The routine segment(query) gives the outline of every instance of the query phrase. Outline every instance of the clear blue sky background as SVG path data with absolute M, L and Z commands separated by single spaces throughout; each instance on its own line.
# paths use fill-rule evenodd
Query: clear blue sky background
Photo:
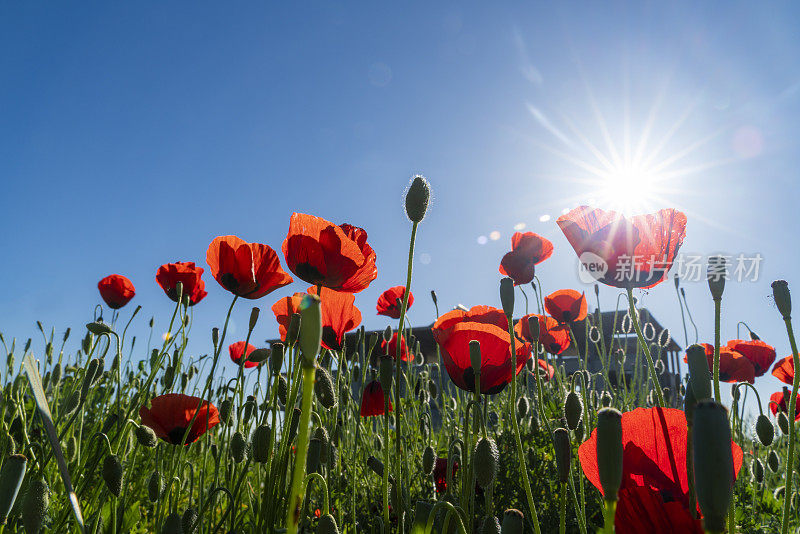
M 387 323 L 374 315 L 375 299 L 384 288 L 403 283 L 409 226 L 402 208 L 403 189 L 414 172 L 424 173 L 434 186 L 434 201 L 419 234 L 412 321 L 426 324 L 435 318 L 428 291 L 436 288 L 442 306 L 499 304 L 497 266 L 518 223 L 553 240 L 556 253 L 537 270 L 547 290 L 578 286 L 575 256 L 553 221 L 563 210 L 595 198 L 603 206 L 602 182 L 578 162 L 598 163 L 588 144 L 609 155 L 601 123 L 617 148 L 638 145 L 650 123 L 644 151 L 667 165 L 647 208 L 678 207 L 690 217 L 683 252 L 760 253 L 764 259 L 758 281 L 728 285 L 724 302 L 723 339 L 735 337 L 737 320 L 745 321 L 784 356 L 790 349 L 768 283 L 784 277 L 797 289 L 797 177 L 800 131 L 800 38 L 797 7 L 789 3 L 573 3 L 554 8 L 534 3 L 346 3 L 282 4 L 195 2 L 60 5 L 42 2 L 5 2 L 0 8 L 0 221 L 3 256 L 0 266 L 0 329 L 7 338 L 35 337 L 34 351 L 42 353 L 34 322 L 80 332 L 99 299 L 95 282 L 115 271 L 132 278 L 138 294 L 122 314 L 125 319 L 136 304 L 144 307 L 133 329 L 141 336 L 151 315 L 162 332 L 172 307 L 153 279 L 158 265 L 174 260 L 204 262 L 206 246 L 217 235 L 230 233 L 280 249 L 293 210 L 365 227 L 378 257 L 379 278 L 356 298 L 368 328 L 382 328 Z M 209 296 L 195 308 L 194 352 L 209 351 L 209 327 L 221 324 L 230 296 L 206 275 Z M 671 282 L 643 294 L 640 300 L 682 340 L 679 311 Z M 688 297 L 704 341 L 712 338 L 713 308 L 704 282 L 687 284 Z M 256 302 L 263 310 L 257 340 L 278 334 L 269 308 L 278 297 L 307 287 L 297 283 Z M 232 341 L 242 337 L 251 303 L 241 302 L 235 311 Z M 769 376 L 758 380 L 762 392 L 776 391 L 780 383 Z M 617 292 L 603 287 L 604 307 L 614 306 Z

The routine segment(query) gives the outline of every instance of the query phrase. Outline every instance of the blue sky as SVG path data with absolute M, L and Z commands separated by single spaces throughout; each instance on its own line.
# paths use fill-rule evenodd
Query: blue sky
M 800 38 L 796 5 L 719 2 L 564 4 L 409 3 L 223 4 L 211 2 L 61 5 L 5 2 L 0 9 L 0 154 L 2 243 L 0 329 L 8 339 L 34 337 L 36 319 L 58 331 L 87 322 L 98 299 L 96 280 L 115 272 L 129 276 L 137 287 L 136 303 L 144 308 L 134 327 L 141 337 L 151 315 L 163 329 L 172 307 L 153 279 L 159 264 L 194 260 L 205 267 L 205 248 L 216 235 L 230 233 L 280 249 L 293 210 L 365 227 L 378 257 L 379 279 L 356 298 L 368 328 L 382 328 L 387 323 L 373 314 L 376 297 L 384 288 L 403 283 L 409 226 L 402 209 L 403 189 L 414 172 L 430 177 L 435 199 L 419 233 L 412 320 L 425 324 L 435 317 L 427 291 L 435 288 L 443 305 L 499 304 L 497 267 L 517 224 L 552 239 L 556 253 L 537 270 L 547 290 L 578 286 L 575 256 L 554 222 L 563 209 L 594 200 L 601 206 L 614 202 L 603 177 L 593 174 L 602 158 L 638 159 L 660 176 L 627 189 L 642 208 L 678 207 L 690 217 L 683 252 L 763 255 L 758 281 L 728 285 L 724 301 L 723 339 L 735 337 L 737 321 L 744 320 L 784 356 L 790 350 L 768 284 L 782 277 L 798 288 L 795 205 L 800 131 Z M 229 296 L 207 275 L 208 297 L 195 308 L 195 352 L 207 352 L 207 330 L 222 322 Z M 680 315 L 671 283 L 660 285 L 640 298 L 681 339 Z M 687 284 L 688 297 L 703 339 L 712 338 L 713 310 L 705 282 Z M 279 296 L 306 288 L 299 282 L 256 302 L 264 311 L 255 335 L 262 340 L 278 333 L 268 309 Z M 250 308 L 243 301 L 234 312 L 234 338 L 241 336 Z M 780 383 L 765 376 L 759 388 L 771 393 Z M 604 307 L 613 306 L 617 293 L 603 288 Z

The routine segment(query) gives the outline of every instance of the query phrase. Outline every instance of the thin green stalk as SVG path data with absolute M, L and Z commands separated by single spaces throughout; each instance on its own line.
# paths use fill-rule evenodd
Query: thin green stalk
M 300 496 L 304 478 L 305 467 L 309 438 L 309 425 L 313 392 L 313 387 L 315 380 L 315 369 L 313 365 L 309 365 L 303 362 L 302 367 L 303 392 L 297 441 L 295 463 L 288 503 L 286 524 L 288 534 L 296 534 L 302 505 L 302 500 Z
M 795 440 L 795 417 L 789 416 L 789 440 L 786 465 L 784 500 L 782 521 L 781 534 L 787 534 L 789 527 L 789 516 L 791 505 L 792 487 L 792 479 L 794 471 Z M 797 371 L 800 367 L 800 360 L 790 317 L 784 319 L 792 351 L 794 369 L 796 370 L 793 377 L 792 394 L 789 404 L 793 404 L 798 394 L 798 387 L 800 384 L 800 375 Z
M 715 400 L 717 403 L 721 403 L 719 380 L 720 354 L 721 306 L 721 299 L 714 299 L 715 319 L 715 334 L 714 345 L 713 368 L 713 381 Z
M 644 338 L 639 324 L 637 311 L 634 305 L 634 299 L 631 287 L 627 287 L 627 292 L 629 304 L 629 312 L 633 326 L 637 334 L 639 344 L 643 351 L 647 361 L 649 375 L 654 383 L 654 387 L 658 407 L 665 407 L 662 389 L 654 365 L 647 342 Z

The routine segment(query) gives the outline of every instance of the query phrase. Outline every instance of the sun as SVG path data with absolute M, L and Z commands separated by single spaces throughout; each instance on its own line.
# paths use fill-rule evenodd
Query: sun
M 631 215 L 647 211 L 653 203 L 658 177 L 656 173 L 649 169 L 636 165 L 627 164 L 609 170 L 596 178 L 596 184 L 599 190 L 597 195 L 600 204 L 610 209 L 621 212 L 626 215 Z

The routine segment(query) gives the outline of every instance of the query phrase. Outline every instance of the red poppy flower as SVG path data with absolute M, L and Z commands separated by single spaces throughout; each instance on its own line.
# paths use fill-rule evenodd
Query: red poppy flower
M 480 383 L 481 392 L 485 394 L 496 394 L 503 390 L 512 379 L 511 342 L 507 327 L 508 321 L 501 310 L 485 306 L 476 306 L 468 311 L 454 310 L 443 315 L 433 324 L 433 335 L 440 347 L 446 370 L 456 386 L 467 391 L 474 391 L 475 378 L 469 352 L 469 342 L 473 340 L 480 341 L 482 359 Z M 531 348 L 528 343 L 522 341 L 516 343 L 517 375 L 530 357 Z
M 770 397 L 769 407 L 773 415 L 777 415 L 778 410 L 788 414 L 786 400 L 791 397 L 791 392 L 786 395 L 782 392 L 775 392 Z M 795 408 L 795 421 L 800 420 L 800 394 L 796 397 Z
M 570 346 L 571 340 L 569 326 L 565 324 L 560 324 L 554 318 L 547 316 L 535 314 L 523 316 L 515 325 L 514 331 L 517 338 L 528 342 L 533 343 L 529 328 L 528 321 L 529 317 L 537 317 L 539 322 L 539 344 L 543 346 L 546 351 L 552 354 L 556 355 L 560 354 Z
M 763 376 L 769 369 L 776 357 L 776 351 L 773 347 L 760 340 L 737 340 L 728 341 L 727 346 L 728 348 L 741 354 L 747 358 L 754 366 L 756 377 Z
M 619 497 L 621 502 L 627 496 L 642 498 L 640 493 L 627 494 L 626 490 L 642 487 L 658 492 L 664 503 L 677 503 L 689 513 L 688 479 L 686 465 L 687 435 L 687 424 L 683 410 L 678 409 L 653 407 L 655 408 L 639 408 L 622 414 L 623 471 Z M 584 473 L 589 481 L 602 493 L 596 453 L 597 433 L 595 428 L 587 441 L 579 446 L 578 455 Z M 731 441 L 734 466 L 734 479 L 741 467 L 743 456 L 741 448 Z M 628 513 L 637 517 L 641 521 L 646 521 L 647 507 L 642 507 L 634 501 L 629 504 Z M 631 529 L 638 523 L 633 522 L 624 524 L 630 528 L 616 532 L 641 532 Z M 618 514 L 617 525 L 621 519 Z
M 151 407 L 141 406 L 139 414 L 143 424 L 153 429 L 158 437 L 174 445 L 191 443 L 195 441 L 201 436 L 220 422 L 219 413 L 216 407 L 206 401 L 201 402 L 201 398 L 181 394 L 169 393 L 151 399 Z M 194 422 L 187 435 L 185 443 L 181 441 L 189 425 L 194 417 Z
M 241 359 L 245 353 L 245 341 L 239 341 L 229 345 L 229 354 L 232 361 L 238 365 L 239 365 Z M 244 364 L 245 369 L 259 366 L 257 362 L 246 361 Z M 246 347 L 246 354 L 248 355 L 256 349 L 256 347 L 248 343 Z
M 405 286 L 397 286 L 388 289 L 381 294 L 377 302 L 377 314 L 387 316 L 394 319 L 400 319 L 400 307 L 397 302 L 399 298 L 401 302 L 405 294 Z M 413 293 L 410 292 L 407 305 L 407 308 L 410 308 L 414 301 Z
M 388 343 L 382 339 L 381 342 L 381 353 L 396 358 L 397 350 L 397 332 L 395 332 Z M 408 348 L 404 336 L 401 336 L 401 343 L 400 352 L 402 361 L 413 361 L 414 355 Z
M 590 263 L 608 267 L 595 272 L 599 281 L 610 286 L 623 288 L 632 287 L 652 287 L 664 280 L 672 265 L 685 236 L 686 216 L 681 212 L 674 209 L 664 209 L 655 213 L 627 218 L 620 214 L 586 206 L 581 206 L 558 218 L 557 222 L 584 266 Z
M 550 257 L 553 251 L 553 246 L 550 241 L 532 232 L 516 232 L 512 237 L 512 250 L 503 256 L 499 269 L 500 274 L 508 276 L 514 280 L 515 285 L 527 284 L 533 280 L 535 273 L 535 266 Z
M 701 521 L 693 518 L 688 508 L 676 501 L 666 502 L 659 492 L 651 487 L 642 486 L 625 489 L 619 492 L 615 518 L 615 533 L 620 534 L 704 534 Z
M 794 378 L 794 365 L 793 356 L 790 355 L 779 360 L 775 363 L 772 372 L 773 376 L 774 376 L 784 383 L 792 385 Z
M 162 265 L 157 271 L 156 276 L 156 281 L 170 299 L 176 302 L 178 302 L 177 283 L 182 281 L 183 287 L 183 294 L 189 296 L 189 305 L 193 305 L 201 301 L 208 293 L 204 290 L 205 284 L 201 277 L 204 270 L 202 267 L 196 267 L 194 262 L 176 262 Z
M 98 282 L 98 288 L 102 298 L 111 309 L 119 309 L 129 302 L 135 296 L 135 289 L 131 281 L 123 275 L 113 274 L 104 278 Z
M 225 289 L 238 296 L 250 299 L 256 299 L 262 297 L 279 288 L 289 284 L 294 280 L 282 269 L 277 255 L 273 249 L 266 245 L 258 243 L 248 243 L 237 237 L 231 235 L 216 237 L 208 247 L 206 260 L 211 270 L 212 275 L 220 284 Z
M 563 289 L 552 293 L 544 298 L 544 305 L 546 312 L 560 323 L 568 323 L 576 321 L 581 321 L 586 317 L 588 308 L 585 294 L 571 289 Z
M 360 410 L 360 417 L 366 417 L 384 415 L 384 391 L 379 381 L 373 379 L 365 388 L 362 398 Z M 388 405 L 388 411 L 392 413 L 393 407 L 390 399 Z
M 320 309 L 322 322 L 322 346 L 330 350 L 339 351 L 344 347 L 344 336 L 346 332 L 353 330 L 359 326 L 362 319 L 360 311 L 354 305 L 355 296 L 351 293 L 345 293 L 329 290 L 323 290 L 321 297 L 321 305 Z M 313 286 L 304 293 L 296 293 L 292 296 L 283 298 L 274 304 L 272 308 L 278 322 L 281 339 L 285 342 L 287 330 L 292 314 L 299 313 L 301 301 L 306 294 L 317 294 L 317 288 Z
M 541 359 L 537 359 L 538 370 L 544 372 L 544 377 L 546 381 L 550 381 L 554 377 L 555 371 L 554 367 L 546 362 L 545 360 Z
M 433 472 L 433 476 L 435 481 L 436 491 L 438 493 L 445 493 L 447 490 L 447 469 L 448 459 L 439 457 L 436 461 Z M 454 478 L 459 468 L 458 461 L 454 461 L 453 466 L 452 475 Z
M 727 347 L 721 346 L 720 351 L 719 374 L 720 381 L 727 382 L 745 382 L 754 383 L 755 373 L 755 368 L 751 360 L 739 353 Z M 713 374 L 713 366 L 714 346 L 707 343 L 702 343 L 706 354 L 709 370 Z M 684 355 L 684 362 L 688 363 L 688 356 Z
M 313 285 L 318 285 L 339 291 L 355 293 L 365 289 L 378 276 L 375 263 L 376 255 L 367 242 L 367 233 L 363 229 L 347 224 L 339 226 L 319 217 L 294 212 L 291 217 L 289 231 L 281 247 L 289 269 L 301 279 Z

